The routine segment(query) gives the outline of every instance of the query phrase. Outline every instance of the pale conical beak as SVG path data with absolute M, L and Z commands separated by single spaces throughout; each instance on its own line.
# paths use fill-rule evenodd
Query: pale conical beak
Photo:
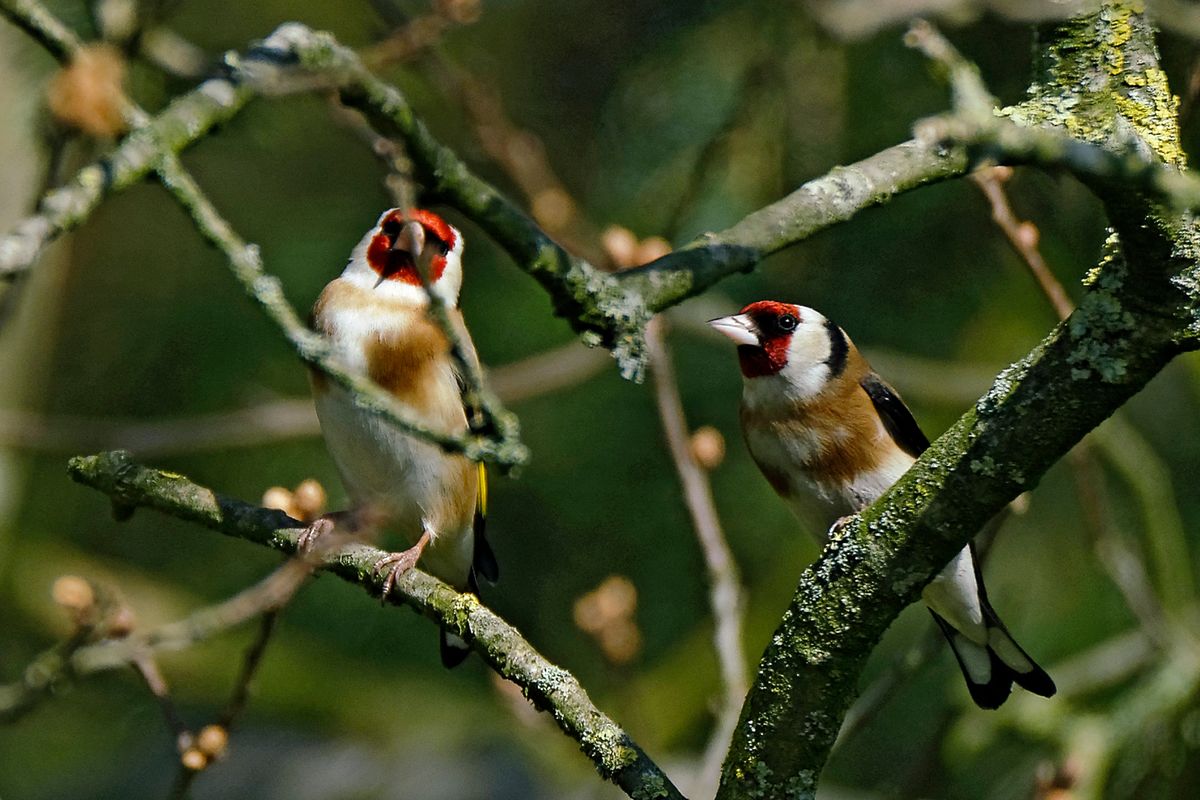
M 749 316 L 742 314 L 718 318 L 708 321 L 708 325 L 729 338 L 738 345 L 760 346 L 757 327 Z
M 419 260 L 425 244 L 425 233 L 423 227 L 418 223 L 410 221 L 404 224 L 392 243 L 390 250 L 409 253 L 414 265 L 419 264 Z M 380 275 L 373 288 L 378 288 L 389 276 L 385 273 Z
M 398 250 L 410 253 L 414 262 L 418 261 L 425 244 L 425 235 L 424 228 L 417 222 L 408 221 L 404 224 L 392 245 L 392 250 Z

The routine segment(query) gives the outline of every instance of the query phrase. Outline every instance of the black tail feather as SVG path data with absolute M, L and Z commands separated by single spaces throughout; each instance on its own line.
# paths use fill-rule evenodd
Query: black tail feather
M 461 664 L 470 654 L 469 646 L 459 637 L 446 631 L 445 629 L 440 629 L 440 655 L 442 664 L 446 668 L 453 668 Z
M 1014 683 L 1031 692 L 1046 697 L 1052 696 L 1056 691 L 1056 687 L 1047 673 L 1040 667 L 1018 646 L 998 619 L 992 609 L 984 602 L 985 618 L 989 632 L 997 631 L 1006 639 L 1006 646 L 1010 646 L 1020 653 L 1030 668 L 1022 671 L 1007 663 L 993 647 L 980 645 L 968 639 L 940 616 L 931 610 L 932 615 L 946 637 L 961 670 L 969 693 L 975 704 L 984 709 L 995 709 L 1004 703 L 1010 694 Z M 979 680 L 973 673 L 973 669 L 978 673 L 985 655 L 988 663 L 986 680 Z M 975 664 L 970 663 L 974 656 Z
M 472 570 L 474 574 L 491 584 L 495 584 L 499 578 L 499 566 L 498 561 L 485 536 L 481 525 L 477 525 L 474 541 L 474 548 Z
M 1051 697 L 1056 694 L 1057 688 L 1054 682 L 1047 672 L 1035 662 L 1014 639 L 987 600 L 986 595 L 982 595 L 982 607 L 989 632 L 998 631 L 1002 634 L 1008 645 L 1015 649 L 1032 668 L 1023 672 L 1010 667 L 1013 681 L 1026 690 L 1043 697 Z M 995 654 L 990 646 L 989 652 Z

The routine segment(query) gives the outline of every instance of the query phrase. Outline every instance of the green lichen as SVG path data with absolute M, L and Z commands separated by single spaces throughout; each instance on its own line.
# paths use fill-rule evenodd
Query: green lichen
M 591 750 L 597 763 L 598 769 L 604 777 L 609 778 L 621 770 L 632 766 L 639 761 L 639 752 L 629 745 L 625 736 L 620 730 L 612 726 L 605 726 L 596 731 L 587 743 L 587 747 Z
M 658 798 L 670 797 L 671 795 L 661 775 L 655 774 L 643 776 L 641 783 L 630 795 L 633 800 L 654 800 Z
M 1179 100 L 1170 90 L 1165 72 L 1153 66 L 1140 73 L 1129 73 L 1124 76 L 1124 91 L 1116 94 L 1114 98 L 1118 112 L 1131 123 L 1143 141 L 1165 162 L 1181 167 L 1185 166 L 1186 158 L 1179 141 L 1179 129 L 1177 123 Z
M 1186 159 L 1180 146 L 1177 120 L 1178 100 L 1170 91 L 1165 73 L 1157 66 L 1158 54 L 1142 3 L 1135 0 L 1118 0 L 1104 4 L 1097 12 L 1050 26 L 1041 31 L 1035 79 L 1026 102 L 1003 113 L 1021 123 L 1063 127 L 1073 138 L 1126 150 L 1133 144 L 1135 149 L 1152 152 L 1159 160 L 1182 167 Z
M 1124 343 L 1136 325 L 1135 317 L 1124 307 L 1121 297 L 1128 273 L 1116 234 L 1110 234 L 1106 241 L 1100 263 L 1083 279 L 1087 290 L 1078 308 L 1068 321 L 1067 330 L 1075 345 L 1067 357 L 1073 380 L 1090 380 L 1095 376 L 1104 382 L 1115 383 L 1122 381 L 1128 373 L 1128 357 Z
M 985 456 L 980 459 L 974 459 L 969 462 L 970 471 L 990 477 L 997 475 L 997 466 L 991 456 Z
M 482 606 L 474 594 L 464 592 L 455 594 L 454 598 L 445 611 L 443 619 L 445 626 L 455 633 L 462 635 L 470 632 L 470 617 Z
M 790 800 L 811 800 L 816 797 L 817 779 L 817 772 L 813 770 L 803 770 L 789 779 L 785 787 L 785 799 Z

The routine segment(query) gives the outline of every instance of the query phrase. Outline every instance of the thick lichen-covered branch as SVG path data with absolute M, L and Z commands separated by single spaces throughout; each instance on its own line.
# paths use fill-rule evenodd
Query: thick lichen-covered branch
M 410 570 L 398 579 L 386 601 L 396 605 L 406 605 L 464 639 L 497 673 L 517 684 L 536 707 L 551 714 L 560 728 L 578 742 L 602 775 L 636 798 L 681 798 L 679 791 L 623 730 L 592 704 L 586 692 L 569 672 L 548 662 L 511 626 L 480 603 L 473 594 L 461 594 L 420 570 Z M 115 452 L 71 459 L 69 472 L 74 479 L 108 494 L 116 505 L 127 509 L 145 507 L 288 554 L 295 553 L 302 526 L 281 512 L 253 506 L 217 494 L 177 474 L 150 469 L 132 461 L 126 452 Z M 332 552 L 321 567 L 379 597 L 384 577 L 373 570 L 383 551 L 364 545 L 354 545 Z
M 1200 284 L 1195 279 L 1198 233 L 1190 216 L 1161 203 L 1156 195 L 1137 185 L 1120 191 L 1116 184 L 1094 183 L 1121 238 L 1111 238 L 1101 263 L 1089 274 L 1080 306 L 1026 357 L 999 374 L 991 390 L 928 450 L 900 482 L 838 534 L 801 580 L 796 593 L 762 660 L 727 761 L 719 798 L 813 798 L 817 780 L 867 657 L 891 621 L 986 520 L 1020 492 L 1035 485 L 1047 468 L 1158 373 L 1187 344 L 1183 337 L 1196 326 Z M 1150 159 L 1181 166 L 1172 149 L 1173 105 L 1161 103 L 1156 91 L 1139 92 L 1141 77 L 1156 83 L 1157 53 L 1143 18 L 1130 4 L 1115 1 L 1086 19 L 1074 20 L 1042 30 L 1039 46 L 1061 54 L 1048 62 L 1062 68 L 1062 59 L 1074 59 L 1080 75 L 1113 70 L 1114 47 L 1121 52 L 1107 105 L 1099 106 L 1086 96 L 1067 106 L 1097 133 L 1084 141 L 1123 154 L 1133 140 Z M 1130 112 L 1130 101 L 1138 106 L 1139 123 L 1105 118 Z M 1155 133 L 1128 138 L 1129 129 Z M 1067 135 L 1081 132 L 1064 123 Z
M 726 765 L 721 797 L 811 797 L 821 768 L 852 698 L 865 660 L 892 620 L 991 516 L 1021 492 L 1034 486 L 1046 469 L 1146 383 L 1178 352 L 1172 327 L 1159 316 L 1126 305 L 1113 284 L 1125 278 L 1118 258 L 1105 268 L 1105 286 L 1093 286 L 1078 311 L 1025 358 L 1001 374 L 990 392 L 926 453 L 904 479 L 831 542 L 815 565 L 807 570 L 761 664 Z M 1103 306 L 1116 315 L 1099 317 L 1084 309 Z

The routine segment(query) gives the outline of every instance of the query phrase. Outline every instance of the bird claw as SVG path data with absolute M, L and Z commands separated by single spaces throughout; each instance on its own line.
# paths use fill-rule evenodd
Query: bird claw
M 302 531 L 297 540 L 297 553 L 308 554 L 312 552 L 319 538 L 327 535 L 333 531 L 335 526 L 334 520 L 328 516 L 322 516 L 312 522 Z
M 416 566 L 418 560 L 421 554 L 421 549 L 414 547 L 404 551 L 387 554 L 376 561 L 371 568 L 372 574 L 378 579 L 385 569 L 387 573 L 381 590 L 381 602 L 385 602 L 399 577 Z
M 832 540 L 840 535 L 845 527 L 853 520 L 855 515 L 851 514 L 842 516 L 835 520 L 828 530 L 826 540 Z

